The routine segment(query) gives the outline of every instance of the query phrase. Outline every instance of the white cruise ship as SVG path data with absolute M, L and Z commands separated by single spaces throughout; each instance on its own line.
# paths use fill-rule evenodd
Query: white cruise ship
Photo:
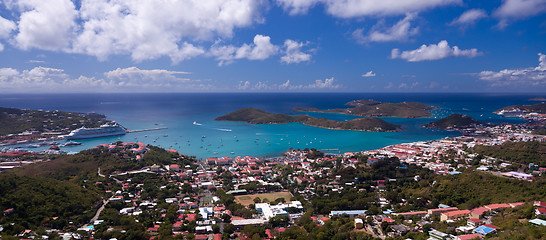
M 84 127 L 74 130 L 69 134 L 65 136 L 65 139 L 71 140 L 74 139 L 82 139 L 102 137 L 108 136 L 125 135 L 126 133 L 125 129 L 119 125 L 115 123 L 112 125 L 106 124 L 101 126 L 98 128 L 86 128 Z

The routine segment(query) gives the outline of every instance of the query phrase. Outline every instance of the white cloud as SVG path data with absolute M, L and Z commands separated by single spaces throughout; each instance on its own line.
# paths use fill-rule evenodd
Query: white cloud
M 306 44 L 295 41 L 288 39 L 284 41 L 284 47 L 286 48 L 285 53 L 285 55 L 281 57 L 281 62 L 287 63 L 287 64 L 304 62 L 306 61 L 310 61 L 311 59 L 311 54 L 305 53 L 301 51 L 301 48 Z
M 0 88 L 9 90 L 11 92 L 94 92 L 98 91 L 105 92 L 162 91 L 177 91 L 209 89 L 213 86 L 204 85 L 195 80 L 178 76 L 187 74 L 187 72 L 173 71 L 160 69 L 146 70 L 140 69 L 136 67 L 120 68 L 107 72 L 98 78 L 86 76 L 81 76 L 74 78 L 65 73 L 64 70 L 44 67 L 36 67 L 31 69 L 20 71 L 10 68 L 0 68 Z
M 465 57 L 472 58 L 483 54 L 474 48 L 463 50 L 456 46 L 450 47 L 446 40 L 442 40 L 437 44 L 423 45 L 419 48 L 414 50 L 408 51 L 404 51 L 400 53 L 400 50 L 395 48 L 391 52 L 391 58 L 394 59 L 399 58 L 411 62 L 426 61 L 443 59 L 449 57 Z
M 305 14 L 309 11 L 308 10 L 319 2 L 321 1 L 317 0 L 277 0 L 277 3 L 283 7 L 285 11 L 288 11 L 290 15 Z
M 10 35 L 11 32 L 16 29 L 16 24 L 12 21 L 6 19 L 0 16 L 0 39 L 8 39 Z M 0 52 L 4 50 L 4 46 L 1 42 L 0 45 Z
M 474 24 L 479 20 L 483 18 L 487 17 L 487 13 L 484 10 L 480 9 L 471 9 L 466 11 L 457 18 L 452 21 L 449 25 L 459 25 L 464 27 L 473 25 Z
M 235 28 L 246 27 L 260 20 L 258 10 L 263 1 L 246 0 L 182 1 L 184 0 L 165 1 L 160 4 L 153 0 L 129 1 L 83 0 L 80 13 L 84 21 L 81 34 L 76 38 L 74 45 L 74 51 L 96 56 L 100 59 L 105 59 L 112 54 L 130 54 L 133 59 L 138 61 L 168 56 L 175 62 L 197 56 L 205 52 L 202 48 L 191 44 L 190 41 L 210 40 L 216 37 L 231 37 Z
M 359 43 L 376 42 L 406 41 L 412 36 L 416 35 L 419 31 L 418 27 L 412 28 L 411 25 L 411 21 L 415 19 L 417 15 L 408 13 L 405 18 L 401 20 L 391 27 L 386 29 L 384 26 L 384 21 L 382 21 L 377 24 L 369 31 L 368 35 L 364 35 L 364 29 L 359 29 L 355 30 L 352 35 Z
M 504 0 L 501 6 L 493 12 L 493 16 L 494 16 L 500 19 L 499 25 L 498 26 L 502 28 L 506 26 L 509 20 L 513 20 L 522 19 L 538 15 L 546 12 L 546 1 L 542 0 Z
M 235 47 L 231 45 L 223 46 L 218 42 L 211 47 L 209 54 L 216 57 L 219 62 L 219 65 L 230 64 L 236 59 L 260 60 L 264 60 L 278 53 L 279 47 L 271 43 L 271 40 L 269 36 L 259 35 L 259 34 L 254 37 L 253 44 L 244 44 L 240 47 Z
M 370 71 L 362 75 L 362 77 L 375 77 L 376 75 L 377 74 L 373 73 L 373 71 Z
M 537 86 L 542 87 L 546 86 L 546 55 L 539 53 L 539 65 L 536 67 L 532 67 L 521 69 L 506 69 L 498 71 L 483 71 L 477 74 L 480 80 L 488 82 L 493 86 Z
M 18 23 L 18 32 L 15 38 L 16 45 L 22 49 L 27 50 L 33 48 L 55 51 L 60 50 L 66 50 L 70 47 L 70 43 L 76 23 L 77 12 L 73 3 L 69 0 L 52 0 L 48 1 L 34 0 L 20 0 L 6 3 L 10 6 L 19 9 L 21 12 Z
M 114 84 L 122 86 L 139 86 L 143 87 L 148 85 L 157 86 L 157 85 L 164 86 L 175 85 L 181 83 L 188 82 L 191 80 L 187 78 L 181 78 L 176 75 L 183 74 L 189 74 L 187 72 L 171 71 L 160 69 L 146 70 L 142 70 L 136 67 L 123 68 L 125 69 L 118 68 L 114 70 L 105 73 L 106 78 L 114 83 Z
M 401 15 L 410 12 L 418 12 L 437 7 L 451 5 L 457 5 L 462 3 L 462 0 L 405 0 L 403 1 L 397 0 L 324 0 L 276 0 L 287 11 L 291 14 L 302 14 L 307 12 L 312 7 L 319 3 L 324 5 L 328 13 L 336 17 L 343 18 L 350 18 L 368 16 L 384 16 Z
M 281 84 L 270 84 L 263 82 L 259 81 L 257 84 L 253 84 L 249 81 L 240 81 L 237 87 L 240 90 L 265 91 L 275 91 L 292 90 L 290 91 L 305 90 L 307 91 L 312 90 L 317 90 L 336 89 L 341 87 L 341 85 L 335 84 L 335 80 L 332 76 L 332 78 L 327 78 L 324 80 L 315 80 L 315 82 L 306 85 L 304 84 L 295 85 L 289 80 Z

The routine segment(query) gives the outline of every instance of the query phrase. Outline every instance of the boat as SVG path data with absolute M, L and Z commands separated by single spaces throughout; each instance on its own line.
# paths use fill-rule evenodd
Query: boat
M 82 143 L 73 141 L 69 141 L 61 145 L 61 147 L 65 147 L 72 146 L 82 145 Z
M 116 123 L 111 124 L 106 124 L 101 126 L 97 128 L 86 128 L 84 127 L 74 130 L 69 134 L 63 137 L 68 140 L 79 139 L 83 139 L 103 137 L 109 136 L 126 135 L 126 130 L 122 127 Z

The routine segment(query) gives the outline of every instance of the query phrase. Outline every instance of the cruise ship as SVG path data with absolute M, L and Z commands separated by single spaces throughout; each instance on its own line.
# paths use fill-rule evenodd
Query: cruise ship
M 102 137 L 108 136 L 125 135 L 126 133 L 125 129 L 119 125 L 115 123 L 111 125 L 107 124 L 103 125 L 98 128 L 86 128 L 84 127 L 74 130 L 69 134 L 65 136 L 65 139 L 71 140 L 74 139 L 82 139 Z

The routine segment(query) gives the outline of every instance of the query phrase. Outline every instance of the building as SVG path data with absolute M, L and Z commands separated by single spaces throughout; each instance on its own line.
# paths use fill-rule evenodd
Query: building
M 355 218 L 354 222 L 355 226 L 356 229 L 360 229 L 364 227 L 364 225 L 363 220 L 359 218 Z
M 431 229 L 429 232 L 430 239 L 434 239 L 443 240 L 447 239 L 449 236 L 450 235 L 439 231 L 435 229 Z
M 471 211 L 464 209 L 466 210 L 459 210 L 442 213 L 440 216 L 440 219 L 441 221 L 452 220 L 463 217 L 466 217 L 470 212 Z
M 489 234 L 492 234 L 496 233 L 496 229 L 491 227 L 489 226 L 491 225 L 483 225 L 473 230 L 473 233 L 477 234 L 483 237 Z
M 329 215 L 330 217 L 335 216 L 341 216 L 345 214 L 349 217 L 353 218 L 351 217 L 365 216 L 366 210 L 347 210 L 343 211 L 331 211 L 331 213 Z
M 407 226 L 402 224 L 397 224 L 399 225 L 395 225 L 391 226 L 391 230 L 395 233 L 395 235 L 403 236 L 404 235 L 410 231 L 411 231 L 411 228 Z
M 535 214 L 538 216 L 546 216 L 546 208 L 538 207 L 537 207 L 535 211 Z
M 477 207 L 479 208 L 472 209 L 469 216 L 471 218 L 479 219 L 482 218 L 485 213 L 489 212 L 489 209 L 484 207 Z
M 473 218 L 471 218 L 467 220 L 467 226 L 473 227 L 475 228 L 483 224 L 483 221 L 479 219 Z
M 446 212 L 459 210 L 458 209 L 457 207 L 449 207 L 447 208 L 430 209 L 428 211 L 429 216 L 430 215 L 441 215 L 439 214 Z
M 533 219 L 528 222 L 536 226 L 546 226 L 546 221 L 541 219 L 540 219 L 536 218 L 538 219 Z
M 412 217 L 413 216 L 422 217 L 428 214 L 428 212 L 426 211 L 416 211 L 414 212 L 409 212 L 401 213 L 397 213 L 397 215 L 402 216 L 404 218 Z

